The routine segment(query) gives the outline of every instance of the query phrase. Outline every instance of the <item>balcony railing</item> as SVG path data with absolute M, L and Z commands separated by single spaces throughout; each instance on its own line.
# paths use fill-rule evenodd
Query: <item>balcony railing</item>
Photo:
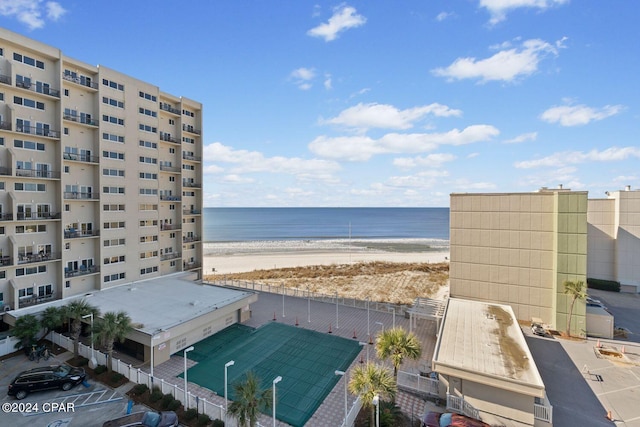
M 64 238 L 76 238 L 95 237 L 100 235 L 100 231 L 98 230 L 77 230 L 72 228 L 64 231 Z
M 13 265 L 12 258 L 13 257 L 7 256 L 1 256 L 0 259 L 0 265 L 5 266 L 9 266 Z
M 56 89 L 53 89 L 47 86 L 34 84 L 22 81 L 20 82 L 16 82 L 16 87 L 23 88 L 34 92 L 43 94 L 59 98 L 60 96 L 60 91 Z
M 0 167 L 0 175 L 9 176 L 13 175 L 12 174 L 12 170 L 10 168 L 6 167 Z
M 13 214 L 11 213 L 2 213 L 4 214 L 0 214 L 0 221 L 12 221 L 13 219 Z
M 190 125 L 183 124 L 182 129 L 187 132 L 199 135 L 201 134 L 201 130 L 197 129 Z
M 161 224 L 161 230 L 164 231 L 178 230 L 181 229 L 181 224 L 163 224 L 165 223 Z
M 170 253 L 161 255 L 161 261 L 165 261 L 179 258 L 183 255 L 182 254 L 178 252 L 172 252 Z
M 12 128 L 12 126 L 10 122 L 8 122 L 0 121 L 0 130 L 9 130 L 9 132 Z
M 174 114 L 179 115 L 181 114 L 181 111 L 178 109 L 168 104 L 160 102 L 160 109 Z
M 181 196 L 173 195 L 160 195 L 160 200 L 163 201 L 181 201 Z
M 59 171 L 46 171 L 35 169 L 16 169 L 16 176 L 23 177 L 40 178 L 59 179 L 61 175 Z
M 82 265 L 77 269 L 70 269 L 67 267 L 65 267 L 64 272 L 65 278 L 75 277 L 90 274 L 98 273 L 100 270 L 99 266 L 91 266 L 87 267 L 87 266 Z
M 183 215 L 200 215 L 201 213 L 201 211 L 197 209 L 184 209 L 183 211 Z
M 99 197 L 99 193 L 81 192 L 64 192 L 64 198 L 66 199 L 87 200 L 99 200 L 100 196 Z
M 66 120 L 75 122 L 92 126 L 98 126 L 98 121 L 93 119 L 81 116 L 73 115 L 64 115 L 64 119 Z
M 49 301 L 54 299 L 55 292 L 54 292 L 40 296 L 33 296 L 23 297 L 19 299 L 19 308 L 29 307 L 41 304 Z
M 0 74 L 0 83 L 7 84 L 7 85 L 11 85 L 11 77 L 7 75 L 4 75 Z
M 61 253 L 55 253 L 41 252 L 37 254 L 22 254 L 18 255 L 18 260 L 17 264 L 19 265 L 37 263 L 48 261 L 57 260 L 61 259 Z
M 176 172 L 180 172 L 180 169 L 181 168 L 172 166 L 160 164 L 160 169 L 161 171 Z
M 200 237 L 198 236 L 183 236 L 183 243 L 188 243 L 193 242 L 200 241 Z
M 77 84 L 83 86 L 88 87 L 94 89 L 98 89 L 98 84 L 95 82 L 85 79 L 83 79 L 79 77 L 74 77 L 70 75 L 63 74 L 63 79 Z
M 99 157 L 90 155 L 75 153 L 69 153 L 65 152 L 64 154 L 63 152 L 63 159 L 66 160 L 78 161 L 82 162 L 95 163 L 99 163 Z
M 60 136 L 59 131 L 32 126 L 16 125 L 16 131 L 19 132 L 28 134 L 53 138 L 59 138 Z
M 201 264 L 197 262 L 194 262 L 190 263 L 184 263 L 183 269 L 186 270 L 191 270 L 201 268 Z
M 180 142 L 177 138 L 170 136 L 172 135 L 165 134 L 161 134 L 160 136 L 160 140 L 168 142 L 176 143 L 180 143 Z
M 197 161 L 199 162 L 203 159 L 199 156 L 196 156 L 183 153 L 182 158 L 186 160 Z
M 45 212 L 32 212 L 30 213 L 18 212 L 16 216 L 16 220 L 42 220 L 61 219 L 61 213 Z
M 183 181 L 183 187 L 196 188 L 201 188 L 201 184 L 199 183 L 187 181 Z

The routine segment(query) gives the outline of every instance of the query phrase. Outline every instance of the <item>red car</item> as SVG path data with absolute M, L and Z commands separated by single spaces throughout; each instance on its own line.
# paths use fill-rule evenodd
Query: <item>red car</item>
M 428 412 L 423 419 L 422 423 L 422 427 L 491 427 L 490 425 L 478 420 L 466 416 L 453 413 L 448 413 Z

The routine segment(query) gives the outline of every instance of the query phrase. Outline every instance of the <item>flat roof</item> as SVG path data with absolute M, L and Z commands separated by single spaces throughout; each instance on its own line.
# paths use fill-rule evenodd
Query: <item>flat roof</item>
M 435 371 L 494 386 L 537 396 L 544 390 L 544 385 L 515 316 L 510 306 L 485 302 L 454 298 L 450 298 L 448 303 L 433 359 Z
M 8 312 L 16 318 L 28 314 L 36 314 L 51 306 L 62 306 L 74 300 L 85 298 L 87 302 L 99 308 L 101 313 L 113 311 L 125 311 L 131 318 L 133 323 L 143 325 L 136 330 L 152 335 L 159 330 L 165 330 L 211 312 L 228 305 L 252 296 L 255 292 L 238 290 L 199 283 L 188 279 L 193 274 L 187 273 L 178 273 L 148 280 L 135 282 L 47 303 Z

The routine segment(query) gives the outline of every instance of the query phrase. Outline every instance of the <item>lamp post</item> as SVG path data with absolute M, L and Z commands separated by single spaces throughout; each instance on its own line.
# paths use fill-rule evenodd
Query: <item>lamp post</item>
M 280 376 L 278 376 L 273 380 L 272 385 L 273 387 L 272 394 L 273 420 L 273 427 L 276 427 L 276 384 L 280 382 L 283 378 Z
M 366 354 L 367 360 L 366 358 L 367 364 L 369 361 L 369 347 L 368 343 L 364 342 L 359 342 L 359 345 L 365 347 L 366 347 Z
M 284 319 L 285 315 L 285 287 L 283 282 L 282 287 L 282 316 Z
M 345 425 L 346 427 L 348 412 L 348 403 L 347 380 L 347 376 L 345 371 L 336 370 L 334 375 L 343 376 L 345 386 L 344 389 L 345 393 L 344 398 L 344 421 L 343 425 Z
M 225 425 L 227 420 L 228 405 L 227 384 L 228 386 L 227 373 L 228 367 L 233 366 L 235 362 L 231 360 L 224 365 L 224 385 L 225 405 Z
M 396 311 L 394 307 L 388 307 L 388 310 L 392 310 L 393 314 L 393 328 L 395 328 L 395 315 Z
M 312 322 L 311 321 L 310 316 L 310 293 L 309 286 L 307 286 L 307 290 L 308 304 L 308 323 Z
M 370 338 L 370 299 L 371 298 L 367 297 L 367 334 Z
M 376 407 L 376 427 L 378 427 L 380 426 L 379 421 L 379 396 L 380 395 L 376 394 L 373 399 L 372 402 Z
M 184 360 L 184 394 L 185 400 L 184 404 L 186 409 L 190 408 L 189 407 L 188 397 L 187 386 L 188 382 L 187 377 L 187 353 L 194 350 L 194 346 L 190 346 L 184 350 L 183 358 Z
M 336 329 L 339 329 L 338 314 L 338 293 L 336 290 Z
M 93 313 L 89 313 L 89 314 L 82 316 L 82 319 L 90 318 L 91 330 L 91 358 L 89 362 L 89 367 L 94 370 L 97 366 L 97 361 L 95 357 L 94 350 L 94 317 Z

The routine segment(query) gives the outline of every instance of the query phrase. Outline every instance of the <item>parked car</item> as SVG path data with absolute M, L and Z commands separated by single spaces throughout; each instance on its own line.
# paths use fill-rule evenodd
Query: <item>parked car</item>
M 178 426 L 178 418 L 176 413 L 172 411 L 164 411 L 162 412 L 150 411 L 138 412 L 111 420 L 104 423 L 102 427 L 174 427 Z
M 40 367 L 21 372 L 11 383 L 8 387 L 7 395 L 14 396 L 19 400 L 25 398 L 29 393 L 44 390 L 59 388 L 66 391 L 77 385 L 85 380 L 86 376 L 84 369 L 72 367 L 67 365 L 58 365 L 56 366 Z
M 544 328 L 541 324 L 537 323 L 532 323 L 531 327 L 533 335 L 546 336 L 546 332 Z

